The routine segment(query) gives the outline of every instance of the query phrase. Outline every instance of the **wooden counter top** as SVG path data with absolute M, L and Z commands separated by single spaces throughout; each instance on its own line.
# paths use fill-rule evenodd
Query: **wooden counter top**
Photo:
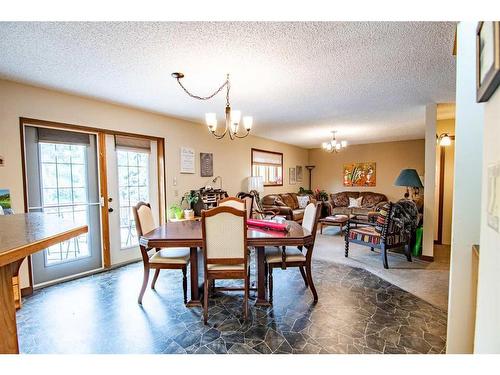
M 76 225 L 70 222 L 51 215 L 40 213 L 5 215 L 0 216 L 0 266 L 14 262 L 40 250 L 87 232 L 89 228 L 85 225 Z

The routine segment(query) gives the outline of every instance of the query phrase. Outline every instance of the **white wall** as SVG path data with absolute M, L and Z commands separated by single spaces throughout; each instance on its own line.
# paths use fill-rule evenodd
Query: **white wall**
M 487 192 L 488 182 L 488 166 L 500 164 L 500 87 L 485 105 L 484 118 L 484 138 L 483 149 L 482 178 L 481 232 L 478 285 L 474 353 L 500 353 L 500 233 L 488 226 L 487 219 L 487 212 L 488 196 Z M 500 189 L 497 185 L 497 195 Z
M 481 204 L 481 178 L 483 134 L 483 106 L 476 103 L 475 72 L 475 55 L 476 43 L 475 38 L 476 22 L 459 22 L 458 27 L 456 106 L 456 116 L 455 165 L 451 255 L 448 318 L 447 353 L 471 353 L 473 349 L 475 312 L 472 261 L 472 244 L 479 244 L 480 232 Z
M 424 196 L 423 233 L 422 256 L 433 257 L 434 251 L 434 219 L 435 197 L 436 171 L 436 138 L 437 104 L 430 104 L 426 106 L 425 131 L 425 164 L 424 187 L 425 191 Z

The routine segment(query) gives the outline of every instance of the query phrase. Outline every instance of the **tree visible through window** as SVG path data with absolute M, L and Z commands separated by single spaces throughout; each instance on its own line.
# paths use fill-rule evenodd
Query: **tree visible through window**
M 283 185 L 283 155 L 282 153 L 253 149 L 251 150 L 252 170 L 252 176 L 259 176 L 263 177 L 265 186 L 279 186 Z
M 136 234 L 135 224 L 132 209 L 139 201 L 149 202 L 149 153 L 125 150 L 117 150 L 118 180 L 119 189 L 120 223 L 120 230 L 121 248 L 123 249 L 138 245 L 138 240 Z

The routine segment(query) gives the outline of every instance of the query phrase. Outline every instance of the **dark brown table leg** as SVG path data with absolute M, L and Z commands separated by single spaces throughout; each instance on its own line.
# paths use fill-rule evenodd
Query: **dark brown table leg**
M 257 272 L 258 276 L 257 279 L 258 283 L 257 288 L 257 297 L 256 306 L 269 306 L 271 305 L 268 301 L 266 297 L 265 274 L 265 247 L 256 247 L 257 253 Z
M 15 354 L 19 353 L 16 322 L 16 314 L 14 300 L 12 279 L 14 272 L 14 265 L 8 264 L 0 267 L 0 350 L 0 354 Z
M 191 293 L 190 291 L 191 298 L 186 305 L 189 307 L 202 306 L 200 295 L 199 287 L 198 260 L 198 247 L 190 247 L 190 287 Z

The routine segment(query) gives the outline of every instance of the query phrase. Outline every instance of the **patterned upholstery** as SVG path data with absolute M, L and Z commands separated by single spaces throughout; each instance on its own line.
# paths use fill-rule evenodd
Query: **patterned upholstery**
M 368 243 L 376 245 L 379 245 L 381 241 L 381 234 L 376 231 L 374 227 L 362 227 L 360 228 L 350 229 L 349 234 L 349 239 Z M 403 244 L 407 242 L 408 237 L 404 231 L 400 233 L 392 233 L 387 235 L 386 238 L 385 244 L 391 246 L 399 244 Z
M 145 205 L 143 205 L 137 210 L 137 214 L 139 219 L 140 226 L 143 234 L 146 234 L 156 228 L 153 217 L 151 208 Z
M 316 214 L 316 207 L 313 203 L 309 203 L 306 207 L 304 211 L 303 221 L 302 222 L 302 227 L 306 229 L 310 232 L 314 231 L 313 230 Z
M 293 210 L 298 209 L 298 202 L 296 203 L 291 194 L 281 194 L 281 199 L 285 205 L 289 207 Z
M 222 259 L 241 258 L 245 258 L 245 237 L 246 229 L 244 226 L 244 217 L 237 216 L 231 213 L 225 212 L 221 212 L 216 215 L 205 217 L 205 225 L 206 247 L 204 250 L 208 260 L 216 258 Z M 218 269 L 234 269 L 233 265 L 217 265 Z
M 228 200 L 219 202 L 219 206 L 226 206 L 234 208 L 238 210 L 245 210 L 245 203 L 243 202 L 244 203 L 234 200 L 230 199 Z
M 390 208 L 390 204 L 386 203 L 380 210 L 377 217 L 376 222 L 375 230 L 379 233 L 382 233 L 383 227 L 384 227 L 388 217 Z
M 349 198 L 345 192 L 340 192 L 342 193 L 331 194 L 331 199 L 334 205 L 334 207 L 347 207 L 349 204 Z

